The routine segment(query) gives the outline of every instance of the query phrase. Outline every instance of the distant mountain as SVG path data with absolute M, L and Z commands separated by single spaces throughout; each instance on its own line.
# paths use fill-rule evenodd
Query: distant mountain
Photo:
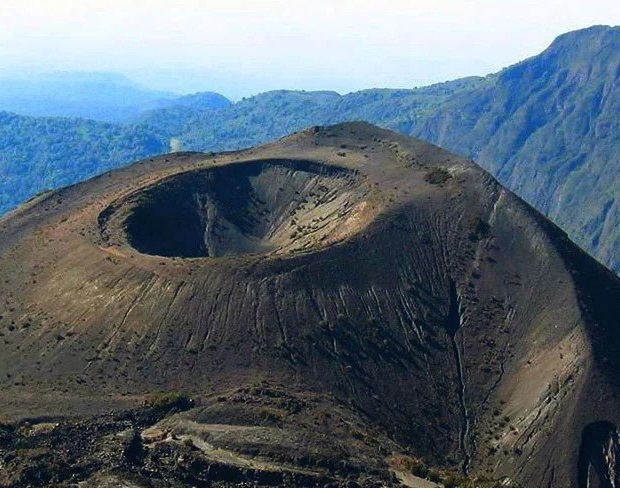
M 181 139 L 185 148 L 200 151 L 233 149 L 248 147 L 281 137 L 309 126 L 319 124 L 324 125 L 345 121 L 365 120 L 406 133 L 420 119 L 433 113 L 453 95 L 488 83 L 487 79 L 476 77 L 463 79 L 410 90 L 382 89 L 371 89 L 344 95 L 328 91 L 311 92 L 283 90 L 267 92 L 241 101 L 217 111 L 201 110 L 176 104 L 172 107 L 148 112 L 137 121 L 141 127 L 165 139 L 173 137 Z
M 170 108 L 185 108 L 198 111 L 224 108 L 233 105 L 231 101 L 222 95 L 214 92 L 201 92 L 193 94 L 187 95 L 178 98 L 170 103 Z
M 161 108 L 177 103 L 186 106 L 195 101 L 201 109 L 214 108 L 230 102 L 220 95 L 212 94 L 184 97 L 168 92 L 155 91 L 143 87 L 121 75 L 110 73 L 99 73 L 63 72 L 29 77 L 25 79 L 0 79 L 0 109 L 24 115 L 75 117 L 114 122 L 122 122 L 150 109 Z

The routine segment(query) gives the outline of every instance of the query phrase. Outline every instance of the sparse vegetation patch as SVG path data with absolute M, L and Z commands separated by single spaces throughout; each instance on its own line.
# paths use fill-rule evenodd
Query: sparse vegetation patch
M 436 185 L 442 185 L 448 181 L 451 177 L 451 175 L 445 168 L 436 167 L 429 170 L 426 174 L 425 179 L 428 183 Z

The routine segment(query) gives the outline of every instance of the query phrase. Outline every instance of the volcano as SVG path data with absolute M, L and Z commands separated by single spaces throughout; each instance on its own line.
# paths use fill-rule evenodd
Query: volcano
M 0 448 L 10 454 L 0 466 L 0 481 L 9 486 L 45 486 L 79 481 L 94 486 L 231 486 L 242 483 L 277 486 L 303 485 L 370 486 L 440 482 L 451 487 L 476 479 L 479 486 L 611 487 L 620 482 L 618 426 L 620 422 L 620 280 L 567 239 L 564 233 L 473 163 L 429 144 L 363 123 L 311 128 L 258 148 L 218 154 L 177 153 L 142 161 L 71 187 L 40 195 L 0 220 L 0 415 Z

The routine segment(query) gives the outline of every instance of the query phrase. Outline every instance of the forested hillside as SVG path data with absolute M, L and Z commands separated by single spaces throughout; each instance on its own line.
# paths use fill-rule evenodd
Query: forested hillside
M 175 137 L 180 139 L 186 149 L 202 151 L 233 149 L 251 146 L 272 140 L 313 125 L 323 125 L 347 121 L 364 120 L 403 132 L 407 132 L 420 121 L 432 114 L 452 96 L 489 83 L 489 79 L 473 77 L 410 90 L 370 89 L 342 96 L 335 92 L 311 92 L 283 90 L 264 93 L 247 99 L 218 110 L 200 110 L 190 107 L 177 105 L 164 109 L 147 112 L 136 122 L 144 129 L 164 139 Z
M 149 155 L 166 151 L 168 145 L 163 145 L 161 141 L 136 127 L 124 127 L 106 123 L 74 119 L 29 117 L 0 112 L 0 213 L 4 213 L 17 204 L 44 190 L 64 186 L 145 157 Z

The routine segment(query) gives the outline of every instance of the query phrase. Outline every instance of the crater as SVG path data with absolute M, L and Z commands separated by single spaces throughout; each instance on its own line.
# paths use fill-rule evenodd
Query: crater
M 124 226 L 128 243 L 141 253 L 169 257 L 214 257 L 251 254 L 300 252 L 337 242 L 356 232 L 372 218 L 373 212 L 368 204 L 368 189 L 356 172 L 349 169 L 300 160 L 260 160 L 218 166 L 179 174 L 168 178 L 134 196 L 130 202 Z

